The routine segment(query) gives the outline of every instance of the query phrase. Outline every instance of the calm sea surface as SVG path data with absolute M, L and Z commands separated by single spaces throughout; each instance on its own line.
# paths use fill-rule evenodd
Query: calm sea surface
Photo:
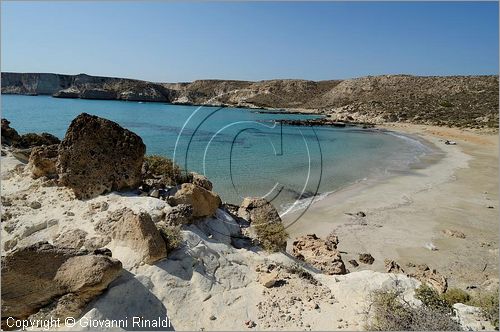
M 305 202 L 304 198 L 327 193 L 366 178 L 380 176 L 407 169 L 409 164 L 430 150 L 417 141 L 388 133 L 352 128 L 302 127 L 281 125 L 273 120 L 286 119 L 304 119 L 312 116 L 288 114 L 262 114 L 248 109 L 183 106 L 158 103 L 148 103 L 70 99 L 58 99 L 47 96 L 31 96 L 1 95 L 2 117 L 11 121 L 11 126 L 21 133 L 34 132 L 49 132 L 62 139 L 71 120 L 83 112 L 97 115 L 114 121 L 140 135 L 147 147 L 147 154 L 160 154 L 172 158 L 184 168 L 206 174 L 214 184 L 214 190 L 220 194 L 223 200 L 237 204 L 246 196 L 265 196 L 283 211 L 295 204 L 294 209 Z M 303 199 L 295 203 L 298 198 Z

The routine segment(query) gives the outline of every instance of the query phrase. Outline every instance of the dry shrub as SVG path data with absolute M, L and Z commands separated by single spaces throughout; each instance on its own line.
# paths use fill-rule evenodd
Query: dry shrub
M 263 218 L 259 217 L 259 218 L 253 220 L 252 224 L 254 227 L 256 234 L 258 240 L 263 249 L 270 252 L 276 252 L 281 251 L 286 249 L 286 242 L 289 236 L 282 222 L 269 222 Z
M 480 292 L 472 298 L 469 304 L 480 308 L 485 318 L 488 319 L 497 331 L 499 328 L 499 292 L 497 288 L 495 290 L 487 292 Z
M 415 289 L 415 298 L 419 299 L 425 306 L 431 308 L 441 310 L 446 310 L 452 314 L 452 307 L 447 301 L 443 299 L 437 291 L 433 288 L 424 283 L 422 283 L 419 287 Z
M 146 177 L 160 177 L 166 180 L 168 185 L 183 184 L 181 183 L 190 182 L 190 178 L 189 173 L 183 172 L 180 167 L 168 158 L 158 155 L 149 155 L 144 157 L 144 172 Z
M 451 306 L 457 303 L 467 304 L 470 300 L 471 298 L 469 294 L 465 291 L 461 289 L 457 288 L 448 288 L 446 292 L 440 296 L 444 300 Z
M 180 247 L 183 241 L 183 239 L 180 226 L 173 226 L 167 225 L 163 223 L 159 223 L 157 226 L 160 233 L 166 244 L 167 249 L 167 253 Z
M 378 331 L 419 331 L 423 330 L 434 331 L 452 331 L 461 330 L 461 326 L 454 320 L 449 305 L 440 306 L 441 302 L 431 298 L 432 296 L 426 289 L 421 293 L 427 301 L 429 299 L 429 305 L 423 304 L 419 306 L 415 306 L 407 302 L 403 297 L 403 290 L 398 287 L 395 289 L 374 291 L 371 295 L 371 300 L 370 311 L 373 315 L 367 329 Z

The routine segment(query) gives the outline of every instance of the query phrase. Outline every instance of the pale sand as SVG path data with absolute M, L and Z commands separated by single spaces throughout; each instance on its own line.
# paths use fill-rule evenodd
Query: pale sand
M 486 279 L 498 279 L 498 244 L 499 240 L 498 191 L 498 134 L 484 134 L 449 128 L 399 124 L 385 126 L 389 130 L 417 136 L 435 145 L 441 152 L 442 157 L 427 167 L 413 170 L 407 174 L 355 185 L 335 193 L 313 204 L 300 220 L 288 228 L 291 239 L 303 234 L 314 233 L 323 237 L 333 230 L 340 238 L 339 250 L 345 252 L 342 257 L 351 271 L 367 269 L 384 272 L 384 259 L 394 259 L 404 268 L 407 263 L 426 264 L 444 274 L 452 286 L 463 287 L 482 284 Z M 352 259 L 358 260 L 358 253 L 371 253 L 375 260 L 373 265 L 360 264 L 356 269 L 346 262 Z M 445 228 L 465 233 L 466 239 L 450 237 L 442 233 Z M 355 213 L 362 210 L 367 215 L 363 218 L 350 216 L 345 213 Z M 444 139 L 456 141 L 458 145 L 444 145 Z M 288 215 L 283 218 L 285 222 L 292 220 L 297 215 Z M 439 249 L 432 251 L 425 247 L 431 243 Z

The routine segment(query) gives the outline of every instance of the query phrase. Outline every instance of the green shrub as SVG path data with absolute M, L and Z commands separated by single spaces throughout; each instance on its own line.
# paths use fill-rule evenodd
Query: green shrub
M 461 303 L 465 304 L 468 303 L 471 297 L 470 296 L 467 292 L 458 288 L 449 288 L 445 293 L 440 296 L 444 300 L 451 306 L 456 303 Z
M 258 241 L 264 250 L 272 252 L 276 252 L 281 251 L 286 249 L 286 242 L 289 236 L 284 226 L 281 222 L 273 221 L 275 222 L 269 222 L 262 218 L 258 218 L 253 220 L 252 224 L 254 227 Z
M 183 239 L 181 231 L 180 226 L 172 226 L 161 223 L 160 222 L 157 226 L 160 232 L 160 233 L 166 244 L 167 249 L 167 253 L 180 247 L 183 241 Z
M 165 157 L 158 155 L 149 155 L 144 158 L 144 174 L 146 178 L 151 177 L 160 177 L 165 179 L 167 185 L 172 185 L 181 184 L 189 181 L 189 174 L 182 171 L 180 167 L 171 160 Z
M 424 303 L 420 306 L 414 306 L 404 300 L 402 290 L 398 288 L 394 290 L 380 290 L 373 292 L 370 297 L 370 307 L 369 311 L 373 314 L 367 328 L 368 330 L 383 331 L 418 331 L 422 330 L 437 331 L 461 330 L 461 327 L 453 318 L 448 307 L 434 306 L 436 304 L 435 299 L 430 300 L 432 306 L 428 306 Z M 433 295 L 425 288 L 421 293 L 425 299 Z
M 452 308 L 450 304 L 440 296 L 437 291 L 433 288 L 424 283 L 422 283 L 415 291 L 415 298 L 419 299 L 425 306 L 430 308 L 442 310 L 447 310 L 448 312 L 452 312 Z
M 496 290 L 489 292 L 481 292 L 472 298 L 469 304 L 480 308 L 485 318 L 488 319 L 497 331 L 499 328 L 499 293 L 497 288 Z

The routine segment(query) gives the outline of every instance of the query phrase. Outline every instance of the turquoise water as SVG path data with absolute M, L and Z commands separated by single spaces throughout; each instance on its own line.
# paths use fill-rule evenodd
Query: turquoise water
M 148 154 L 160 154 L 172 158 L 184 168 L 207 175 L 214 183 L 214 190 L 220 194 L 223 200 L 237 204 L 246 196 L 265 196 L 283 211 L 290 207 L 296 208 L 306 202 L 305 198 L 330 192 L 365 178 L 384 175 L 407 169 L 409 164 L 428 151 L 426 147 L 414 140 L 384 132 L 354 128 L 343 128 L 280 126 L 274 120 L 307 118 L 312 116 L 289 114 L 263 114 L 246 109 L 185 106 L 156 103 L 148 103 L 70 99 L 58 99 L 47 96 L 30 96 L 2 95 L 2 116 L 11 121 L 11 126 L 21 133 L 47 131 L 62 139 L 71 120 L 79 114 L 85 112 L 110 119 L 140 135 L 146 144 Z

